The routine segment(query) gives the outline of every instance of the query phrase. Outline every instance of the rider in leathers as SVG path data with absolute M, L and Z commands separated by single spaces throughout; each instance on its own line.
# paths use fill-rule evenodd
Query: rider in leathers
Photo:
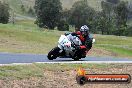
M 67 35 L 66 33 L 66 35 L 71 42 L 75 44 L 72 45 L 76 45 L 76 48 L 79 49 L 80 49 L 80 48 L 85 46 L 87 47 L 87 51 L 89 51 L 91 49 L 92 45 L 93 44 L 89 43 L 89 46 L 86 46 L 86 40 L 87 40 L 91 39 L 89 37 L 90 33 L 89 32 L 89 28 L 85 25 L 81 27 L 80 30 L 81 31 L 74 32 Z M 79 41 L 73 40 L 77 37 L 81 40 Z M 78 45 L 80 41 L 81 41 L 80 45 Z M 93 41 L 89 41 L 91 42 Z

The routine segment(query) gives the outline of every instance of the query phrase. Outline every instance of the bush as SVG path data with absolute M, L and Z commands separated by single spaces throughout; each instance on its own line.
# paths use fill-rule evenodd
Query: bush
M 132 36 L 132 26 L 128 27 L 126 31 L 125 30 L 125 35 L 128 36 Z
M 61 31 L 69 31 L 69 24 L 65 21 L 60 21 L 58 25 L 58 30 Z

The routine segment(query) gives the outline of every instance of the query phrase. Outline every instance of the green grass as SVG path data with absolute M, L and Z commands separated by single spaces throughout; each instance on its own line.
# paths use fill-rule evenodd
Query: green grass
M 53 47 L 57 46 L 57 42 L 61 34 L 64 34 L 64 32 L 59 31 L 55 30 L 51 30 L 43 29 L 38 28 L 33 22 L 34 21 L 26 20 L 20 20 L 22 21 L 17 21 L 15 25 L 11 24 L 0 24 L 0 52 L 7 52 L 24 53 L 32 53 L 43 54 L 47 54 Z M 116 56 L 123 57 L 132 57 L 132 37 L 119 36 L 107 35 L 98 35 L 98 34 L 95 36 L 96 42 L 94 45 L 94 48 L 102 50 L 101 49 L 108 51 L 115 54 Z M 70 30 L 73 31 L 73 29 L 74 28 L 70 27 Z
M 17 79 L 21 79 L 35 77 L 42 77 L 44 76 L 44 72 L 45 70 L 48 71 L 59 71 L 57 70 L 61 71 L 63 70 L 63 71 L 67 70 L 65 71 L 72 70 L 78 70 L 79 67 L 81 67 L 85 69 L 90 68 L 88 69 L 95 68 L 107 68 L 111 66 L 107 64 L 34 64 L 36 63 L 29 65 L 22 65 L 6 66 L 0 66 L 0 79 L 7 80 L 7 79 L 10 80 L 8 79 L 12 80 Z
M 132 37 L 119 36 L 121 37 L 117 36 L 109 35 L 110 36 L 106 35 L 101 36 L 103 35 L 98 35 L 97 34 L 96 39 L 95 47 L 102 49 L 104 49 L 114 53 L 120 56 L 128 56 L 129 57 L 130 56 L 131 58 L 132 54 Z
M 97 46 L 100 47 L 101 47 L 107 50 L 115 53 L 123 56 L 123 55 L 128 56 L 132 56 L 132 49 L 128 49 L 116 46 L 109 46 L 105 45 L 107 46 L 103 45 L 101 46 Z
M 38 77 L 42 77 L 43 73 L 43 70 L 34 65 L 26 66 L 28 65 L 22 66 L 16 65 L 18 66 L 4 66 L 0 67 L 0 79 L 20 79 L 33 77 L 37 76 Z
M 49 31 L 44 31 L 44 29 L 41 29 L 36 26 L 36 25 L 30 23 L 32 22 L 27 22 L 29 23 L 25 25 L 25 24 L 22 20 L 22 23 L 18 23 L 14 25 L 10 24 L 0 24 L 0 38 L 1 42 L 0 43 L 1 43 L 0 50 L 2 52 L 11 52 L 28 53 L 47 53 L 47 51 L 48 51 L 52 48 L 57 45 L 57 41 L 59 37 L 62 32 L 56 31 L 57 30 Z M 7 41 L 4 43 L 2 42 Z

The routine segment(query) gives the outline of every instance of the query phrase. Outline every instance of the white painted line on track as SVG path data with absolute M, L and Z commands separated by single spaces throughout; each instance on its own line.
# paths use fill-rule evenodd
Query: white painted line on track
M 68 63 L 66 64 L 70 63 L 72 64 L 73 62 L 73 64 L 80 63 L 132 63 L 132 61 L 72 61 L 68 62 L 64 61 L 66 62 L 34 62 L 37 63 L 42 63 L 47 64 L 51 64 L 64 63 Z
M 12 63 L 10 64 L 0 64 L 0 66 L 7 66 L 20 65 L 30 65 L 34 63 Z
M 19 65 L 30 65 L 34 63 L 41 64 L 78 64 L 85 63 L 83 64 L 91 63 L 104 64 L 109 64 L 113 63 L 117 64 L 115 63 L 120 64 L 127 64 L 131 63 L 132 65 L 132 61 L 72 61 L 68 62 L 64 61 L 66 62 L 40 62 L 26 63 L 18 63 L 4 64 L 0 64 L 0 66 L 6 66 Z

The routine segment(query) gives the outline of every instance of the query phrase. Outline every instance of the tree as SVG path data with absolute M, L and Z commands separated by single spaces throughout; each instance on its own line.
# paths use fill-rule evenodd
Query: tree
M 127 24 L 128 14 L 129 12 L 127 7 L 127 5 L 128 7 L 127 2 L 122 1 L 118 0 L 105 0 L 108 2 L 103 1 L 101 2 L 102 10 L 103 13 L 105 15 L 103 16 L 105 21 L 104 25 L 101 27 L 103 27 L 102 30 L 103 32 L 102 33 L 106 32 L 108 34 L 123 35 L 125 35 L 127 31 L 126 32 L 127 28 Z M 101 18 L 100 21 L 102 20 Z M 105 27 L 105 32 L 104 30 Z
M 61 19 L 65 20 L 67 23 L 69 20 L 70 15 L 71 17 L 71 10 L 65 9 L 60 13 L 62 14 L 62 18 Z
M 69 21 L 71 25 L 75 25 L 75 27 L 79 29 L 81 26 L 85 24 L 89 26 L 90 27 L 93 20 L 94 15 L 95 11 L 94 9 L 88 6 L 87 1 L 88 0 L 83 0 L 85 1 L 79 1 L 75 2 L 73 6 L 72 5 L 71 14 Z
M 21 5 L 21 9 L 22 13 L 26 13 L 24 12 L 26 11 L 24 5 Z
M 129 26 L 125 31 L 125 36 L 132 36 L 132 26 Z
M 9 13 L 9 8 L 8 4 L 4 3 L 1 3 L 0 1 L 0 23 L 6 24 L 7 22 L 8 24 L 10 14 Z
M 128 7 L 129 11 L 128 15 L 128 19 L 131 19 L 132 17 L 132 0 L 130 3 L 129 1 Z
M 35 14 L 35 13 L 32 7 L 30 7 L 28 11 L 28 13 L 30 16 L 34 16 Z
M 124 35 L 124 33 L 127 28 L 127 24 L 128 12 L 127 3 L 123 1 L 122 1 L 118 4 L 117 5 L 115 9 L 116 17 L 117 22 L 117 26 L 118 30 L 117 29 L 116 34 L 120 36 L 120 35 Z
M 106 25 L 105 29 L 105 33 L 109 35 L 110 34 L 114 34 L 114 31 L 117 29 L 116 24 L 117 20 L 116 22 L 116 14 L 114 10 L 116 5 L 119 3 L 119 0 L 114 0 L 116 1 L 111 0 L 107 0 L 107 2 L 103 1 L 101 3 L 102 11 L 105 22 L 105 25 L 103 27 Z
M 37 16 L 36 23 L 39 27 L 47 27 L 51 29 L 54 29 L 55 25 L 56 27 L 60 19 L 61 13 L 62 8 L 60 0 L 36 0 L 35 3 L 35 11 Z
M 106 0 L 106 1 L 111 3 L 113 4 L 117 4 L 121 1 L 119 0 Z
M 61 20 L 58 25 L 59 26 L 57 26 L 59 31 L 69 31 L 69 25 L 66 21 L 62 20 Z
M 105 34 L 107 27 L 107 20 L 105 14 L 103 12 L 99 12 L 97 15 L 96 19 L 97 23 L 95 24 L 97 29 L 99 29 L 97 30 L 103 34 Z

